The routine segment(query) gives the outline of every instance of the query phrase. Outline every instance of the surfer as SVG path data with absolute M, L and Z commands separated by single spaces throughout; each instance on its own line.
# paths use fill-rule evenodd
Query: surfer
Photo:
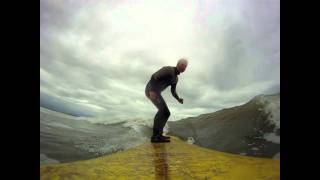
M 183 105 L 183 99 L 178 96 L 176 92 L 176 88 L 178 80 L 178 75 L 183 72 L 184 72 L 188 64 L 187 60 L 182 58 L 178 61 L 176 66 L 165 66 L 160 69 L 151 76 L 151 78 L 147 84 L 145 90 L 146 95 L 157 108 L 158 110 L 154 118 L 153 130 L 153 134 L 151 138 L 151 142 L 170 142 L 170 137 L 162 135 L 164 127 L 170 115 L 170 112 L 168 108 L 166 103 L 161 95 L 161 92 L 166 89 L 171 84 L 171 92 L 174 98 Z

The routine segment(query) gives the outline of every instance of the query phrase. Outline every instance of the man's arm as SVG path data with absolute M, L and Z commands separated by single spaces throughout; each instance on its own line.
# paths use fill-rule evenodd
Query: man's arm
M 171 92 L 172 94 L 175 98 L 176 99 L 179 101 L 180 98 L 179 97 L 176 92 L 176 87 L 177 83 L 175 83 L 171 85 Z

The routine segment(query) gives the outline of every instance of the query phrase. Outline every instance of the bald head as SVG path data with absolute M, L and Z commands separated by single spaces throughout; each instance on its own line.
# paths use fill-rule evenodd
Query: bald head
M 177 63 L 177 66 L 176 66 L 178 70 L 180 73 L 185 71 L 186 68 L 188 64 L 188 61 L 185 59 L 184 58 L 180 59 Z

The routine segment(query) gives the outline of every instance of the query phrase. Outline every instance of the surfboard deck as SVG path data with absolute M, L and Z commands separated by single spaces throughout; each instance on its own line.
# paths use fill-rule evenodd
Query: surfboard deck
M 46 165 L 40 166 L 40 176 L 42 180 L 51 179 L 49 180 L 70 179 L 185 179 L 213 179 L 218 180 L 222 179 L 231 180 L 235 180 L 244 179 L 249 180 L 266 179 L 270 180 L 275 179 L 280 179 L 280 160 L 251 157 L 226 153 L 200 147 L 196 145 L 186 143 L 177 137 L 171 136 L 171 142 L 167 143 L 154 143 L 148 142 L 131 149 L 93 159 L 69 163 Z

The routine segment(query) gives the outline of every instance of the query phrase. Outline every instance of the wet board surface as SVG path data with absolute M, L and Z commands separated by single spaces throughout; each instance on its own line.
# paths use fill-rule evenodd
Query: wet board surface
M 103 156 L 98 158 L 82 161 L 78 161 L 70 163 L 46 165 L 40 166 L 40 174 L 41 180 L 52 179 L 52 180 L 67 179 L 184 179 L 211 179 L 220 180 L 218 179 L 235 180 L 243 179 L 250 180 L 267 180 L 280 179 L 280 161 L 278 160 L 251 157 L 220 152 L 190 144 L 183 141 L 176 137 L 171 136 L 171 143 L 153 143 L 147 142 L 137 147 L 110 155 Z

